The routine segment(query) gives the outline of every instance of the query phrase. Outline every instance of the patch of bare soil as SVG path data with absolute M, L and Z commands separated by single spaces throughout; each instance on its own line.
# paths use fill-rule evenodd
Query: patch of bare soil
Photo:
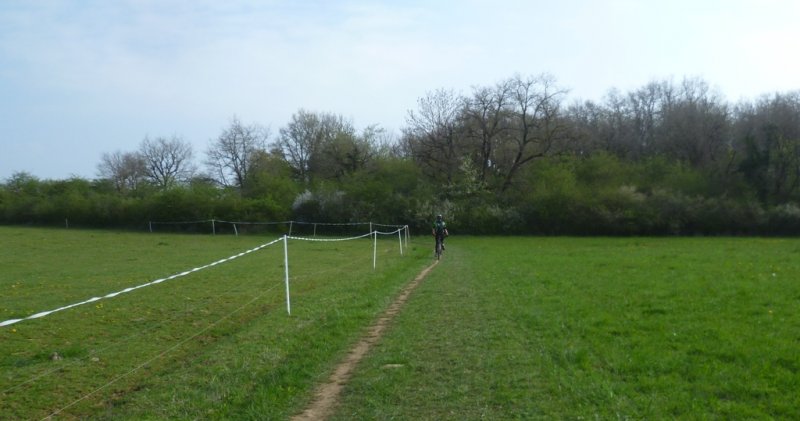
M 310 406 L 300 414 L 293 417 L 292 421 L 321 420 L 325 419 L 332 414 L 334 408 L 338 402 L 338 398 L 343 388 L 346 384 L 356 366 L 374 344 L 378 341 L 389 324 L 398 313 L 412 292 L 436 265 L 438 260 L 418 274 L 413 281 L 408 284 L 397 298 L 369 329 L 366 333 L 350 351 L 346 358 L 336 368 L 327 383 L 320 385 Z

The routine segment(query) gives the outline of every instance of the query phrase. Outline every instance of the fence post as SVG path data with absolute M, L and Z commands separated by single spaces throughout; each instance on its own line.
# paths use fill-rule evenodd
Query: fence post
M 215 220 L 213 219 L 211 220 L 212 224 L 212 235 L 215 235 L 216 234 L 215 225 Z
M 292 235 L 293 221 L 289 221 L 290 226 L 289 227 L 289 231 L 288 235 L 290 236 Z
M 232 224 L 235 232 L 235 236 L 238 237 L 238 230 L 235 223 Z
M 152 221 L 149 221 L 149 232 L 152 233 L 153 231 L 152 225 Z
M 284 245 L 284 251 L 285 283 L 286 295 L 287 309 L 287 313 L 291 316 L 290 296 L 289 283 L 289 277 L 288 254 L 288 239 L 287 235 L 283 235 Z
M 402 233 L 402 229 L 398 229 L 397 234 L 398 232 L 398 237 L 400 249 L 400 253 L 402 257 L 403 255 L 403 246 Z
M 376 269 L 377 249 L 377 233 L 376 231 L 372 231 L 373 236 L 374 240 L 373 245 L 373 267 L 374 271 Z

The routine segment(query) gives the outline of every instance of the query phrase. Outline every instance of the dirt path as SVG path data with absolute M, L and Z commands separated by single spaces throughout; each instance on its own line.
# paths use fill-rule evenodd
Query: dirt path
M 322 420 L 331 415 L 336 404 L 340 393 L 350 377 L 352 372 L 356 366 L 369 350 L 380 338 L 384 330 L 397 314 L 402 306 L 407 300 L 410 294 L 436 265 L 438 260 L 418 274 L 416 278 L 405 287 L 397 298 L 384 313 L 380 316 L 376 322 L 351 350 L 343 362 L 337 366 L 327 383 L 322 384 L 316 391 L 314 400 L 304 412 L 292 418 L 293 421 Z

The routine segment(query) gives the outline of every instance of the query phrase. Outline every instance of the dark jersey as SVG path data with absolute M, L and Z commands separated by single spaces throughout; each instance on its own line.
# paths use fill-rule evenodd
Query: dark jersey
M 437 236 L 443 236 L 446 229 L 446 223 L 443 221 L 437 221 L 433 223 L 433 228 Z

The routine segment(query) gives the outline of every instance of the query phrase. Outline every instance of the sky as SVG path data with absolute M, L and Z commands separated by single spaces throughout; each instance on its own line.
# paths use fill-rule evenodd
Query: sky
M 627 93 L 652 81 L 703 78 L 729 102 L 752 101 L 763 95 L 800 90 L 800 0 L 395 0 L 276 0 L 272 1 L 214 0 L 0 0 L 0 182 L 22 171 L 43 179 L 94 178 L 103 153 L 136 151 L 144 137 L 179 136 L 192 145 L 195 161 L 200 167 L 210 143 L 236 118 L 243 123 L 268 127 L 272 141 L 298 110 L 339 114 L 360 128 L 376 124 L 398 137 L 418 99 L 440 88 L 468 95 L 475 86 L 489 86 L 514 76 L 552 75 L 560 87 L 569 90 L 568 101 L 601 101 L 611 88 Z

